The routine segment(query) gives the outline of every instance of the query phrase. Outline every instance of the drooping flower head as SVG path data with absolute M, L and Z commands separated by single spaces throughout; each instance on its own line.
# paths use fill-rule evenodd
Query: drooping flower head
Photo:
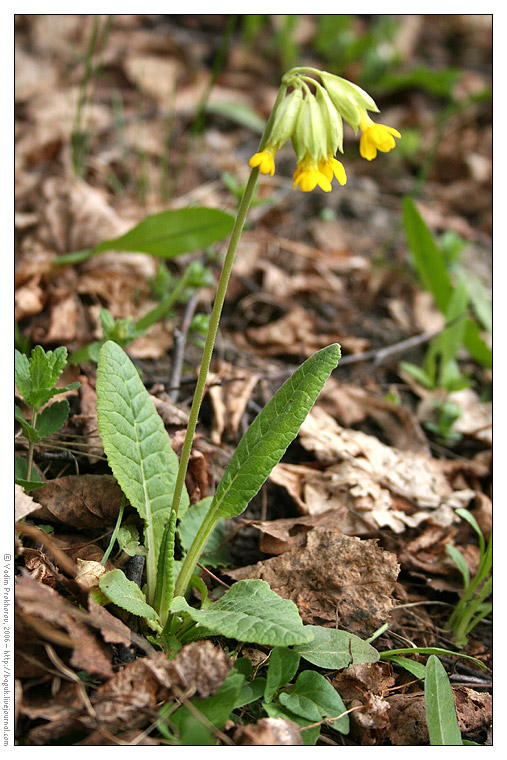
M 401 138 L 400 133 L 394 128 L 373 122 L 366 111 L 375 112 L 379 110 L 371 97 L 358 86 L 340 77 L 308 67 L 301 67 L 290 70 L 282 79 L 282 85 L 258 151 L 249 161 L 250 167 L 258 167 L 261 173 L 273 175 L 275 171 L 275 154 L 287 140 L 291 139 L 297 158 L 297 166 L 294 176 L 294 188 L 298 187 L 304 192 L 309 192 L 318 186 L 326 192 L 330 191 L 333 178 L 343 186 L 347 180 L 344 167 L 335 157 L 337 151 L 343 152 L 343 120 L 347 121 L 355 132 L 361 130 L 360 155 L 368 160 L 374 159 L 378 152 L 388 152 L 395 147 L 395 138 Z

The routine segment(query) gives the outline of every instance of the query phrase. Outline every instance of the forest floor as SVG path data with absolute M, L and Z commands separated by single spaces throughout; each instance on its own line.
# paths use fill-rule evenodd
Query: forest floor
M 293 191 L 294 155 L 289 144 L 279 152 L 276 175 L 260 178 L 256 205 L 251 209 L 235 262 L 186 483 L 192 505 L 212 492 L 239 440 L 256 414 L 295 368 L 318 349 L 338 341 L 343 356 L 293 444 L 243 515 L 226 523 L 230 561 L 212 570 L 223 584 L 242 578 L 264 578 L 277 593 L 296 602 L 304 623 L 341 628 L 366 639 L 385 623 L 389 625 L 373 644 L 380 652 L 405 647 L 437 647 L 470 655 L 486 665 L 448 655 L 441 657 L 451 680 L 462 737 L 483 744 L 491 742 L 492 619 L 487 613 L 458 651 L 446 624 L 463 590 L 463 579 L 446 546 L 460 551 L 474 576 L 481 555 L 477 531 L 455 511 L 467 508 L 487 540 L 491 532 L 491 371 L 460 346 L 455 359 L 469 386 L 456 390 L 426 386 L 403 363 L 423 367 L 431 339 L 445 328 L 445 319 L 414 267 L 403 222 L 403 199 L 410 195 L 431 233 L 468 282 L 480 283 L 483 306 L 492 287 L 492 106 L 485 93 L 492 84 L 490 16 L 402 16 L 395 43 L 402 59 L 397 71 L 426 71 L 371 93 L 381 109 L 381 120 L 403 133 L 397 149 L 370 162 L 359 157 L 357 136 L 345 131 L 347 185 L 330 193 Z M 56 256 L 90 248 L 124 233 L 149 214 L 200 204 L 233 213 L 284 70 L 272 46 L 250 43 L 237 24 L 207 101 L 203 130 L 195 119 L 221 51 L 227 16 L 118 16 L 109 21 L 91 16 L 19 15 L 16 22 L 16 246 L 15 299 L 18 348 L 65 346 L 70 354 L 102 338 L 100 312 L 106 307 L 115 319 L 139 319 L 156 305 L 168 271 L 175 282 L 195 253 L 164 261 L 142 253 L 109 252 L 72 266 L 54 267 Z M 17 538 L 16 730 L 18 744 L 160 744 L 154 690 L 141 705 L 129 691 L 123 717 L 98 714 L 97 690 L 121 697 L 125 632 L 87 603 L 85 586 L 76 587 L 76 567 L 103 558 L 122 501 L 111 475 L 97 429 L 95 362 L 68 363 L 61 382 L 81 385 L 65 394 L 71 411 L 66 427 L 35 446 L 34 461 L 47 486 L 16 498 Z M 211 310 L 216 284 L 198 290 L 125 348 L 138 367 L 179 455 L 202 351 L 201 335 L 183 327 Z M 318 744 L 427 745 L 422 683 L 405 669 L 383 662 L 335 673 L 333 683 L 347 706 L 369 705 L 353 719 L 348 737 L 324 728 Z M 315 50 L 318 16 L 304 16 L 295 35 L 301 61 L 325 68 L 330 63 Z M 238 724 L 225 724 L 217 743 L 269 743 L 247 727 L 256 723 L 246 709 Z M 217 282 L 225 241 L 196 255 Z M 243 649 L 262 675 L 263 647 Z M 154 651 L 140 631 L 136 632 L 139 660 Z M 137 673 L 136 695 L 150 691 L 148 670 Z M 338 535 L 361 540 L 340 553 L 332 539 Z M 132 557 L 119 551 L 105 567 L 125 567 Z M 15 454 L 25 458 L 28 444 L 19 430 Z M 341 74 L 363 85 L 352 62 Z M 201 573 L 210 590 L 217 584 L 205 569 Z M 96 31 L 94 55 L 85 55 Z

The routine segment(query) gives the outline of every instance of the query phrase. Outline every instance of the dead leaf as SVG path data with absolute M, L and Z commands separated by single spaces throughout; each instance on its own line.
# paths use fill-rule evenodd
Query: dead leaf
M 28 494 L 24 490 L 19 484 L 15 484 L 15 522 L 21 521 L 25 517 L 39 509 L 39 504 Z
M 394 746 L 421 745 L 427 745 L 429 741 L 426 719 L 424 696 L 423 692 L 415 694 L 394 694 L 386 698 L 390 706 L 389 715 L 390 725 L 387 735 Z M 454 686 L 453 692 L 460 731 L 465 734 L 473 730 L 490 727 L 492 719 L 492 698 L 490 694 L 478 692 L 466 687 Z
M 177 687 L 183 691 L 188 699 L 194 696 L 204 698 L 215 694 L 225 680 L 232 666 L 232 661 L 227 655 L 225 651 L 213 645 L 210 641 L 201 640 L 184 646 L 173 660 L 169 660 L 167 670 L 171 688 Z
M 138 659 L 128 664 L 110 677 L 108 681 L 97 689 L 92 700 L 97 720 L 105 724 L 112 724 L 116 727 L 133 728 L 142 725 L 151 719 L 156 706 L 156 696 L 159 686 L 156 679 L 147 667 L 145 659 Z
M 305 489 L 312 488 L 317 491 L 317 505 L 313 511 L 324 511 L 330 508 L 331 498 L 333 507 L 343 504 L 361 514 L 364 519 L 381 527 L 388 525 L 393 531 L 402 532 L 407 524 L 414 528 L 426 519 L 444 525 L 449 525 L 458 520 L 453 511 L 459 506 L 467 506 L 474 493 L 471 489 L 453 490 L 444 474 L 442 463 L 420 452 L 406 451 L 385 445 L 376 438 L 360 431 L 344 429 L 321 408 L 317 406 L 309 414 L 300 429 L 299 439 L 304 448 L 313 452 L 320 461 L 330 464 L 324 472 L 314 476 L 305 483 Z M 277 469 L 288 465 L 277 465 L 271 476 L 276 482 Z
M 234 744 L 242 746 L 271 746 L 275 745 L 279 746 L 286 745 L 296 746 L 303 745 L 303 741 L 301 737 L 300 728 L 295 722 L 282 718 L 263 718 L 254 724 L 241 726 L 234 732 Z
M 394 605 L 392 594 L 399 570 L 395 556 L 379 548 L 375 541 L 346 536 L 324 528 L 314 528 L 307 536 L 306 545 L 253 565 L 226 572 L 233 579 L 258 578 L 267 581 L 272 589 L 281 596 L 295 602 L 305 623 L 337 627 L 364 637 L 370 635 L 387 620 Z
M 330 510 L 316 515 L 310 515 L 305 517 L 285 518 L 269 521 L 245 521 L 245 523 L 252 526 L 260 531 L 260 551 L 267 554 L 278 555 L 297 547 L 305 544 L 307 533 L 315 527 L 323 527 L 338 531 L 338 525 L 340 521 L 340 513 L 336 510 Z
M 109 475 L 101 475 L 88 474 L 84 475 L 72 475 L 54 479 L 44 486 L 37 490 L 37 500 L 40 506 L 39 510 L 34 514 L 41 519 L 73 526 L 80 529 L 103 529 L 110 525 L 114 525 L 117 518 L 123 494 L 114 477 Z
M 208 374 L 208 393 L 213 407 L 214 419 L 211 435 L 211 442 L 219 446 L 223 439 L 230 441 L 236 437 L 248 402 L 260 376 L 247 370 L 222 362 L 218 364 L 216 372 Z
M 271 356 L 282 355 L 310 356 L 316 351 L 337 341 L 337 334 L 318 335 L 315 327 L 314 320 L 304 308 L 298 306 L 291 309 L 280 319 L 259 327 L 246 329 L 246 337 L 265 355 Z M 343 337 L 340 342 L 343 344 Z
M 91 560 L 85 560 L 78 558 L 76 561 L 78 567 L 78 571 L 75 577 L 75 581 L 86 591 L 89 591 L 94 588 L 98 587 L 100 579 L 107 570 L 105 566 L 99 562 Z
M 352 666 L 338 673 L 331 683 L 337 690 L 348 709 L 355 708 L 350 712 L 351 731 L 350 736 L 362 745 L 374 745 L 378 743 L 378 734 L 389 727 L 389 704 L 385 698 L 396 681 L 392 676 L 392 667 L 386 663 L 372 663 Z
M 110 661 L 110 654 L 88 629 L 77 609 L 51 588 L 35 581 L 31 578 L 25 576 L 17 579 L 15 600 L 24 623 L 44 639 L 59 644 L 67 641 L 66 645 L 72 648 L 70 664 L 77 669 L 82 669 L 101 678 L 110 678 L 113 672 Z M 65 637 L 60 636 L 62 627 L 66 633 Z

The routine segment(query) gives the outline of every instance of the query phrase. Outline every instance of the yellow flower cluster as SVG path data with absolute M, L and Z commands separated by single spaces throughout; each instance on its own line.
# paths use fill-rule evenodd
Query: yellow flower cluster
M 395 139 L 402 136 L 395 128 L 373 122 L 366 111 L 378 112 L 378 108 L 371 97 L 362 89 L 342 78 L 311 68 L 297 68 L 287 72 L 282 81 L 282 88 L 270 118 L 266 132 L 258 152 L 251 157 L 249 164 L 252 168 L 257 167 L 262 174 L 274 176 L 275 170 L 275 153 L 290 138 L 297 156 L 297 166 L 294 176 L 294 190 L 298 187 L 304 192 L 311 192 L 317 185 L 326 192 L 331 192 L 333 177 L 341 185 L 345 185 L 347 179 L 344 167 L 335 157 L 337 151 L 343 152 L 343 119 L 348 122 L 355 132 L 361 130 L 359 151 L 362 157 L 370 161 L 377 156 L 377 151 L 388 152 L 395 147 Z

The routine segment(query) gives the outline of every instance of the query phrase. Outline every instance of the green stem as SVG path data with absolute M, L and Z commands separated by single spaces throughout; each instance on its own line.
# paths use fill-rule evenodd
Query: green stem
M 194 435 L 197 423 L 200 408 L 204 394 L 207 378 L 224 301 L 235 255 L 248 210 L 254 194 L 257 177 L 259 172 L 258 168 L 253 168 L 251 173 L 240 204 L 217 288 L 215 301 L 210 319 L 208 333 L 203 351 L 203 355 L 183 446 L 181 454 L 172 505 L 172 509 L 178 512 L 182 494 Z
M 193 542 L 184 560 L 174 588 L 174 596 L 183 596 L 193 573 L 196 564 L 209 536 L 209 531 L 216 519 L 214 513 L 208 512 L 197 532 Z
M 29 437 L 28 441 L 27 464 L 27 473 L 26 477 L 27 481 L 30 481 L 32 472 L 33 464 L 34 447 L 34 443 Z M 33 428 L 36 428 L 37 415 L 37 411 L 33 408 L 31 424 Z
M 210 321 L 201 364 L 181 455 L 172 505 L 177 514 L 181 499 L 195 430 L 204 393 L 218 327 L 236 251 L 250 205 L 254 195 L 259 169 L 256 167 L 252 169 L 241 199 L 219 281 Z M 176 582 L 174 596 L 184 594 L 196 563 L 205 542 L 209 528 L 208 515 L 201 526 L 189 552 L 186 556 Z M 265 129 L 259 145 L 259 151 L 263 150 L 269 140 L 276 112 L 286 94 L 287 86 L 283 83 L 280 88 Z
M 125 496 L 122 494 L 122 498 L 117 519 L 108 547 L 105 552 L 101 561 L 101 565 L 105 565 L 110 555 L 117 537 L 121 524 L 124 510 L 126 502 Z

